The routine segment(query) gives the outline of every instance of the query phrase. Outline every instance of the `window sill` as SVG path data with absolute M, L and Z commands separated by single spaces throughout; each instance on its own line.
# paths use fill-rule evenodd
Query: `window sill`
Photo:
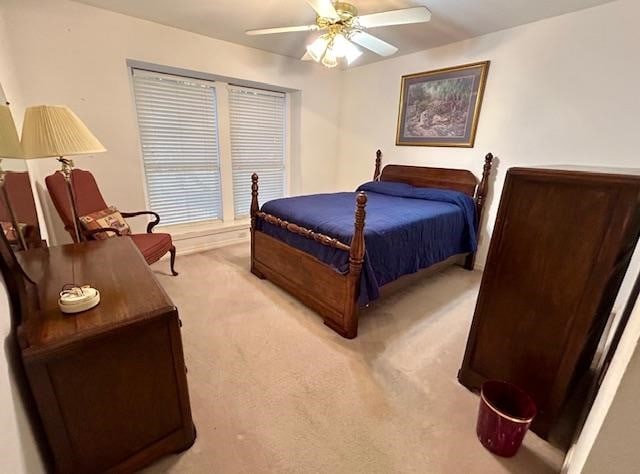
M 201 237 L 203 236 L 212 235 L 240 230 L 247 230 L 250 226 L 250 218 L 238 220 L 223 222 L 225 221 L 211 221 L 195 223 L 170 225 L 157 227 L 157 232 L 163 232 L 171 234 L 174 239 L 178 240 Z
M 224 246 L 243 243 L 247 243 L 250 238 L 250 218 L 227 222 L 217 221 L 212 221 L 189 224 L 168 225 L 156 228 L 158 232 L 165 232 L 172 235 L 173 242 L 179 255 L 185 255 L 203 252 Z

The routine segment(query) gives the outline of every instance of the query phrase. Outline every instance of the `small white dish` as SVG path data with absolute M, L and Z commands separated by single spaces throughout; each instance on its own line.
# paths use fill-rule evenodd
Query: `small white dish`
M 87 285 L 80 287 L 75 287 L 61 291 L 58 302 L 59 308 L 63 313 L 74 314 L 88 310 L 98 305 L 100 301 L 100 294 L 98 290 Z

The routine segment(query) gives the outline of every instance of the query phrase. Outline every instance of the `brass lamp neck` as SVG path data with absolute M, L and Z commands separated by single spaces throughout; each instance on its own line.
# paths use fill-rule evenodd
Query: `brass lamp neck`
M 71 171 L 73 170 L 74 164 L 73 160 L 62 157 L 57 158 L 57 159 L 61 164 L 61 171 L 65 178 L 69 179 L 71 175 Z

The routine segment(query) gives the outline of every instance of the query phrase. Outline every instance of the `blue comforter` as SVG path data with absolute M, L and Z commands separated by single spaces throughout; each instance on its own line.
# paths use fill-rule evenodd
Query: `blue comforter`
M 369 182 L 360 186 L 357 191 L 365 191 L 368 198 L 365 223 L 365 259 L 361 280 L 359 304 L 363 306 L 379 297 L 379 288 L 403 275 L 413 273 L 460 253 L 474 252 L 477 246 L 475 206 L 471 197 L 459 192 L 429 188 L 420 188 L 401 183 L 387 182 Z M 273 200 L 262 205 L 262 211 L 335 238 L 348 245 L 354 233 L 354 217 L 356 193 L 352 192 L 300 196 Z M 312 255 L 343 273 L 348 272 L 348 252 L 333 249 L 260 220 L 257 225 L 261 231 Z

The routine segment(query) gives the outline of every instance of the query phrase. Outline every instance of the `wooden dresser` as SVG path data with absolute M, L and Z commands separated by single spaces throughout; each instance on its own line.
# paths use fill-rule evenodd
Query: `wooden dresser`
M 559 167 L 556 169 L 536 169 L 513 168 L 508 171 L 459 379 L 467 387 L 477 390 L 486 379 L 499 379 L 512 382 L 529 392 L 538 404 L 539 413 L 531 429 L 544 437 L 548 435 L 576 381 L 587 370 L 605 326 L 640 232 L 640 171 Z
M 28 251 L 17 255 L 24 269 L 37 285 L 39 309 L 25 313 L 17 332 L 26 373 L 54 460 L 53 470 L 60 473 L 133 472 L 164 455 L 187 449 L 196 439 L 191 415 L 181 340 L 178 312 L 129 238 L 112 239 Z M 57 307 L 57 297 L 64 284 L 90 284 L 101 291 L 101 302 L 97 307 L 76 315 L 64 315 Z

